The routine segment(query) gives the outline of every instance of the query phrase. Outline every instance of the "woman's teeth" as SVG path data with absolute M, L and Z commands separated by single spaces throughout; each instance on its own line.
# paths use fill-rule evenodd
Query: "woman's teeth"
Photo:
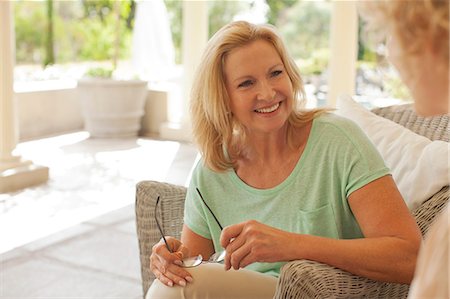
M 277 103 L 270 107 L 258 109 L 254 110 L 259 113 L 269 113 L 274 111 L 277 110 L 280 105 L 280 102 Z

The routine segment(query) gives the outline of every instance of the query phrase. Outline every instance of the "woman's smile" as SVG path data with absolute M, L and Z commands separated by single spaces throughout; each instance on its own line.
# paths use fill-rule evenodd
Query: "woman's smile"
M 277 111 L 281 104 L 281 102 L 278 102 L 274 104 L 274 105 L 266 107 L 259 108 L 254 110 L 256 112 L 260 114 L 271 114 L 276 111 Z

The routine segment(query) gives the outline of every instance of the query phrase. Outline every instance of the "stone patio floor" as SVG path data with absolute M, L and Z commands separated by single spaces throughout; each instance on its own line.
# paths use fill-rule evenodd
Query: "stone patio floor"
M 134 214 L 135 184 L 142 180 L 155 180 L 186 185 L 198 155 L 196 148 L 192 144 L 144 138 L 108 139 L 93 139 L 85 132 L 78 132 L 43 139 L 20 143 L 16 151 L 25 159 L 30 159 L 36 164 L 50 166 L 50 179 L 46 184 L 7 194 L 0 194 L 0 298 L 128 298 L 133 299 L 142 298 L 139 256 Z

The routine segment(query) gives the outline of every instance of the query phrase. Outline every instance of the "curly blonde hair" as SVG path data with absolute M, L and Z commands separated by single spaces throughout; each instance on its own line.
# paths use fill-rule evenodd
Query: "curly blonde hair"
M 244 46 L 254 41 L 262 39 L 271 43 L 280 56 L 293 87 L 294 96 L 292 112 L 288 120 L 288 144 L 293 145 L 294 128 L 302 126 L 327 109 L 304 110 L 305 98 L 304 86 L 298 69 L 294 61 L 289 55 L 280 37 L 273 26 L 267 25 L 256 25 L 243 21 L 237 21 L 224 26 L 209 40 L 199 65 L 193 82 L 190 105 L 193 135 L 205 162 L 208 167 L 216 171 L 224 171 L 234 167 L 237 158 L 241 156 L 246 140 L 246 129 L 234 119 L 230 107 L 230 100 L 225 86 L 224 63 L 227 54 L 233 49 Z
M 449 0 L 416 0 L 412 1 L 402 0 L 380 0 L 376 1 L 359 1 L 358 8 L 361 16 L 367 21 L 368 29 L 378 34 L 378 36 L 394 35 L 400 43 L 400 45 L 407 55 L 413 55 L 421 52 L 427 44 L 432 46 L 432 48 L 447 65 L 448 69 L 449 53 Z

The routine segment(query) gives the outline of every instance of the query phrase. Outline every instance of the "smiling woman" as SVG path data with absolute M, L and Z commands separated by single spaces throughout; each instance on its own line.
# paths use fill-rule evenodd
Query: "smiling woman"
M 194 136 L 201 149 L 206 164 L 213 169 L 223 171 L 234 165 L 233 156 L 247 150 L 242 146 L 253 128 L 245 125 L 239 118 L 246 112 L 235 109 L 238 105 L 250 105 L 246 108 L 255 113 L 248 115 L 259 116 L 252 110 L 263 109 L 267 112 L 279 102 L 281 119 L 287 116 L 288 124 L 278 125 L 281 130 L 286 130 L 288 144 L 292 145 L 294 140 L 299 140 L 296 130 L 290 130 L 291 126 L 302 126 L 326 110 L 320 109 L 298 112 L 297 107 L 306 107 L 306 98 L 303 82 L 295 62 L 288 54 L 285 46 L 272 27 L 268 26 L 253 29 L 246 27 L 247 22 L 235 22 L 233 26 L 226 26 L 210 39 L 210 46 L 204 54 L 202 61 L 197 71 L 197 76 L 210 79 L 194 81 L 191 94 L 192 102 L 191 107 Z M 224 153 L 222 144 L 227 144 L 228 154 Z M 259 114 L 260 118 L 265 115 Z
M 282 62 L 276 51 L 269 42 L 261 40 L 257 40 L 246 46 L 232 50 L 225 58 L 224 66 L 226 85 L 226 89 L 230 98 L 230 109 L 237 122 L 243 125 L 246 129 L 254 134 L 263 134 L 271 131 L 275 129 L 282 129 L 287 118 L 292 111 L 293 95 L 292 84 L 285 70 Z
M 287 261 L 307 259 L 327 264 L 367 278 L 384 281 L 409 283 L 414 270 L 414 263 L 420 242 L 420 233 L 380 155 L 362 131 L 352 122 L 322 109 L 309 110 L 299 107 L 305 100 L 302 80 L 295 64 L 288 54 L 275 28 L 268 25 L 255 25 L 241 21 L 228 24 L 216 33 L 208 43 L 194 81 L 191 98 L 193 133 L 203 156 L 194 169 L 186 196 L 181 241 L 171 236 L 153 246 L 150 261 L 150 269 L 156 278 L 146 296 L 152 298 L 273 298 L 281 267 Z M 206 259 L 225 249 L 224 265 L 206 263 L 193 268 L 183 268 L 181 258 L 188 252 L 191 257 L 201 255 Z M 220 218 L 221 230 L 216 222 Z

